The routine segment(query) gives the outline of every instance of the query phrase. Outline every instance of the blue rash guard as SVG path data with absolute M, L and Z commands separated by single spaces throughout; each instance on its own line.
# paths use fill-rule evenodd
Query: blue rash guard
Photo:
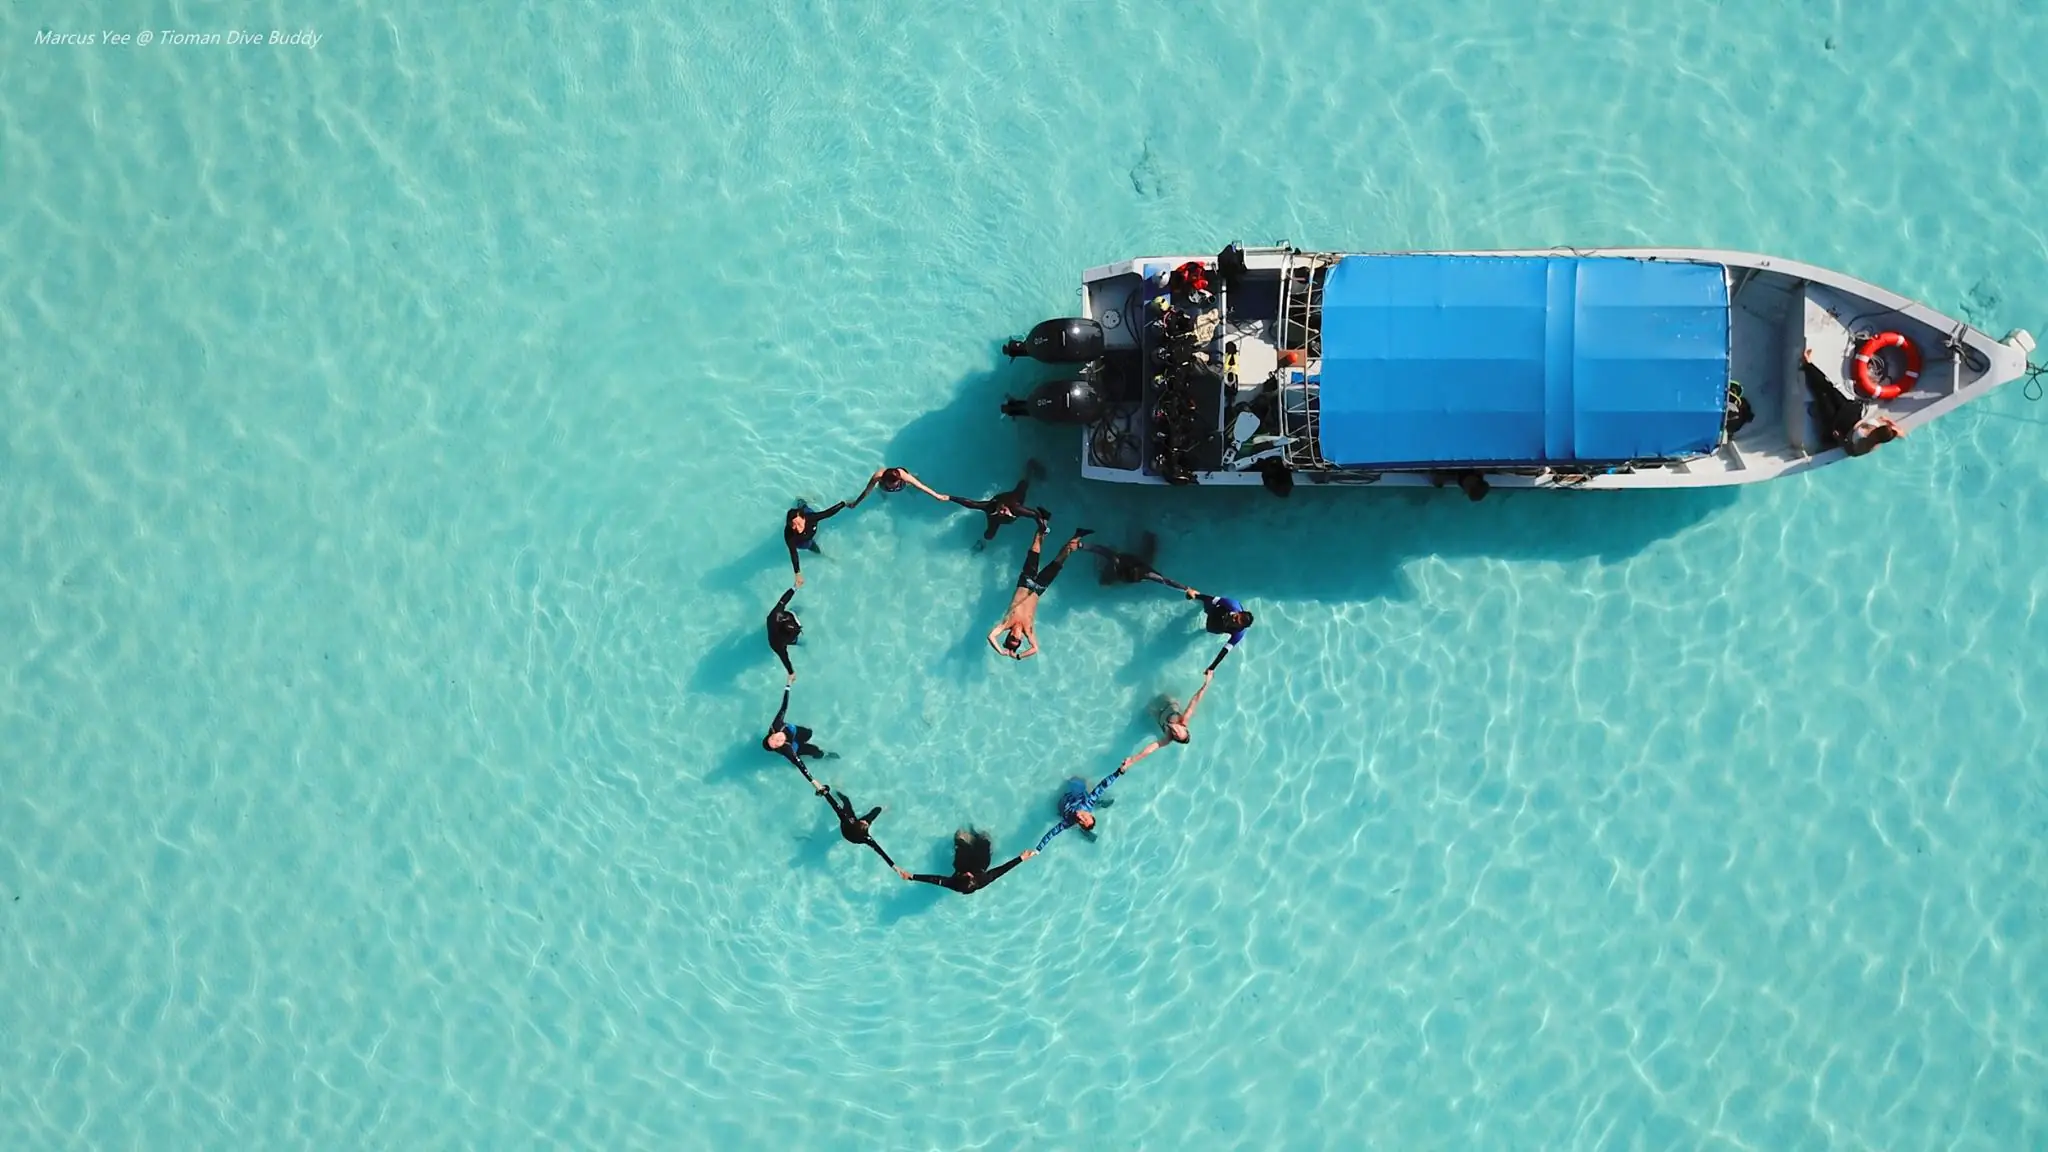
M 1208 667 L 1208 671 L 1213 672 L 1244 638 L 1247 629 L 1241 628 L 1232 629 L 1230 618 L 1233 613 L 1245 611 L 1243 605 L 1233 598 L 1198 594 L 1198 598 L 1206 607 L 1205 630 L 1214 634 L 1228 633 L 1228 640 Z
M 1091 791 L 1087 789 L 1085 783 L 1078 777 L 1069 780 L 1059 802 L 1060 822 L 1047 832 L 1036 845 L 1034 851 L 1043 851 L 1054 838 L 1069 827 L 1077 825 L 1079 811 L 1093 811 L 1098 805 L 1106 806 L 1108 802 L 1104 797 L 1104 793 L 1117 777 L 1115 773 L 1101 780 Z
M 1243 605 L 1232 597 L 1218 597 L 1201 594 L 1198 598 L 1205 604 L 1207 611 L 1206 630 L 1219 635 L 1229 630 L 1228 646 L 1234 647 L 1244 639 L 1245 629 L 1230 630 L 1227 621 L 1227 615 L 1245 610 Z

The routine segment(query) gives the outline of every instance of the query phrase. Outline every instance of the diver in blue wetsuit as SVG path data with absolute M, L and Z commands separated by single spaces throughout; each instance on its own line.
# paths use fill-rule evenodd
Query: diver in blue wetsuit
M 1043 851 L 1054 838 L 1069 827 L 1078 827 L 1093 837 L 1098 819 L 1096 809 L 1110 806 L 1113 802 L 1104 795 L 1109 786 L 1125 772 L 1122 766 L 1102 780 L 1091 791 L 1082 777 L 1070 777 L 1067 781 L 1058 802 L 1061 821 L 1047 832 L 1035 846 L 1034 851 Z
M 786 717 L 790 700 L 790 689 L 785 687 L 780 708 L 773 720 L 768 734 L 762 740 L 762 749 L 781 755 L 789 760 L 814 787 L 818 784 L 808 771 L 803 758 L 837 759 L 837 754 L 823 750 L 810 742 L 813 734 L 809 728 L 786 723 Z
M 1184 590 L 1188 598 L 1201 601 L 1205 608 L 1205 630 L 1212 634 L 1227 634 L 1229 638 L 1223 648 L 1208 667 L 1212 673 L 1243 639 L 1247 630 L 1254 622 L 1254 615 L 1234 598 L 1213 596 L 1201 593 L 1191 587 Z

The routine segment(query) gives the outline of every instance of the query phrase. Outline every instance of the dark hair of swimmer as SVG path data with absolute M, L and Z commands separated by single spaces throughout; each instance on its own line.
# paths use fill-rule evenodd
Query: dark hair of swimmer
M 893 493 L 901 491 L 905 486 L 902 468 L 885 468 L 881 474 L 879 485 L 885 492 Z
M 1241 630 L 1248 629 L 1254 622 L 1254 615 L 1249 610 L 1240 610 L 1230 615 L 1230 622 L 1233 630 Z

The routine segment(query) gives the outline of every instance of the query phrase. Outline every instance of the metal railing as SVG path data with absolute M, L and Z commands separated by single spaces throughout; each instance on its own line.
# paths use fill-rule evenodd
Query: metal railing
M 1309 378 L 1309 370 L 1321 357 L 1321 314 L 1323 281 L 1334 258 L 1325 254 L 1290 252 L 1283 263 L 1279 314 L 1276 325 L 1276 346 L 1282 353 L 1299 352 L 1302 361 L 1297 368 L 1281 367 L 1278 407 L 1285 462 L 1293 468 L 1327 469 L 1333 466 L 1319 454 L 1319 386 Z

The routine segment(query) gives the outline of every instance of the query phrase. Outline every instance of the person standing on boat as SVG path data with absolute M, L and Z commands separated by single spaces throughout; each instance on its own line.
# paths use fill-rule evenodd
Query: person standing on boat
M 969 828 L 957 831 L 954 843 L 954 869 L 952 875 L 913 874 L 898 866 L 897 871 L 904 880 L 938 885 L 961 894 L 970 894 L 992 884 L 1020 863 L 1036 855 L 1036 850 L 1026 850 L 1002 865 L 991 868 L 992 846 L 987 833 Z
M 906 486 L 914 487 L 941 502 L 947 502 L 949 498 L 927 486 L 905 468 L 888 467 L 877 470 L 871 477 L 862 491 L 847 507 L 856 508 L 878 485 L 884 493 L 899 493 Z
M 1034 655 L 1038 649 L 1035 634 L 1035 616 L 1040 599 L 1060 572 L 1065 559 L 1080 546 L 1081 541 L 1092 529 L 1078 529 L 1050 564 L 1041 569 L 1039 563 L 1046 525 L 1041 521 L 1024 562 L 1012 600 L 1004 618 L 987 636 L 988 644 L 999 653 L 1020 661 Z
M 1019 519 L 1033 517 L 1040 521 L 1041 532 L 1050 515 L 1043 509 L 1031 509 L 1025 504 L 1031 480 L 1045 476 L 1045 469 L 1037 459 L 1031 459 L 1027 463 L 1024 475 L 1012 489 L 986 499 L 976 499 L 940 494 L 939 499 L 953 503 L 961 507 L 983 512 L 987 520 L 981 545 L 993 539 L 1000 528 Z
M 1185 745 L 1191 742 L 1190 723 L 1203 696 L 1213 681 L 1214 667 L 1204 672 L 1204 683 L 1183 709 L 1170 697 L 1166 698 L 1158 714 L 1163 735 L 1124 760 L 1117 771 L 1121 774 L 1134 764 L 1171 743 Z
M 1188 598 L 1201 601 L 1205 608 L 1205 631 L 1214 634 L 1228 634 L 1228 640 L 1208 668 L 1212 673 L 1244 638 L 1246 630 L 1254 623 L 1254 615 L 1234 598 L 1207 595 L 1188 587 L 1185 591 Z
M 821 798 L 825 799 L 838 818 L 841 836 L 849 843 L 869 846 L 892 870 L 898 867 L 883 847 L 873 839 L 871 830 L 873 822 L 886 810 L 878 805 L 864 815 L 856 816 L 854 807 L 849 798 L 835 791 L 831 786 L 813 781 L 814 789 Z
M 813 732 L 809 728 L 787 723 L 786 716 L 790 701 L 790 689 L 785 687 L 780 708 L 771 723 L 770 731 L 762 740 L 761 748 L 785 757 L 814 787 L 818 784 L 808 771 L 803 758 L 837 759 L 836 753 L 829 752 L 811 743 Z
M 1059 822 L 1044 834 L 1033 850 L 1041 853 L 1055 837 L 1070 827 L 1077 827 L 1093 838 L 1098 820 L 1095 809 L 1109 806 L 1113 803 L 1105 794 L 1110 785 L 1124 773 L 1122 767 L 1102 780 L 1091 790 L 1083 777 L 1068 777 L 1058 801 Z
M 788 653 L 789 646 L 799 641 L 802 628 L 800 620 L 788 606 L 797 589 L 792 587 L 787 589 L 766 617 L 766 631 L 769 646 L 787 672 L 786 684 L 793 684 L 797 675 Z
M 1812 398 L 1811 409 L 1821 430 L 1824 442 L 1830 447 L 1841 447 L 1849 457 L 1861 456 L 1904 435 L 1903 430 L 1885 416 L 1865 424 L 1863 405 L 1836 386 L 1813 361 L 1810 347 L 1802 353 L 1801 375 Z
M 843 500 L 823 510 L 814 510 L 802 502 L 788 510 L 785 517 L 784 538 L 794 574 L 794 586 L 800 588 L 804 582 L 797 553 L 801 548 L 822 555 L 816 547 L 815 538 L 819 523 L 843 510 L 847 506 Z

